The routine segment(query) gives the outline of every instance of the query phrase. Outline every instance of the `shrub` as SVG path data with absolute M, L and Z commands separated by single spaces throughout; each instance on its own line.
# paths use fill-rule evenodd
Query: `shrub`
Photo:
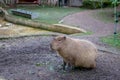
M 83 7 L 90 8 L 91 9 L 95 9 L 103 7 L 101 8 L 103 8 L 111 6 L 111 1 L 109 0 L 103 0 L 102 4 L 100 0 L 83 0 Z

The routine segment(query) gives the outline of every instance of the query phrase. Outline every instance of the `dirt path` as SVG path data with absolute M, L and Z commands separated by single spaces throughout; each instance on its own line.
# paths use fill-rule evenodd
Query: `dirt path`
M 97 10 L 88 10 L 90 11 L 85 11 L 74 14 L 68 16 L 63 19 L 63 23 L 66 24 L 76 26 L 82 28 L 86 30 L 91 31 L 94 33 L 93 36 L 106 36 L 114 33 L 114 23 L 109 23 L 111 22 L 105 23 L 107 22 L 101 21 L 99 20 L 94 18 L 92 15 L 96 13 Z M 120 24 L 118 24 L 118 31 L 120 31 L 120 26 L 119 28 Z
M 97 68 L 92 70 L 80 69 L 72 70 L 68 70 L 64 71 L 61 69 L 62 59 L 59 55 L 56 54 L 56 52 L 52 52 L 50 48 L 49 47 L 51 41 L 53 37 L 54 36 L 34 36 L 32 37 L 27 37 L 12 39 L 4 40 L 0 40 L 0 79 L 3 80 L 119 80 L 120 78 L 120 56 L 119 52 L 116 51 L 117 54 L 114 54 L 110 52 L 99 51 L 99 55 L 97 61 Z M 82 38 L 87 39 L 91 41 L 99 46 L 107 48 L 107 49 L 111 47 L 107 45 L 101 42 L 100 42 L 99 38 L 100 36 L 104 36 L 104 34 L 108 35 L 112 33 L 111 29 L 114 27 L 110 26 L 114 24 L 105 24 L 101 21 L 95 20 L 87 14 L 91 14 L 92 12 L 93 11 L 87 12 L 83 12 L 68 16 L 69 17 L 64 18 L 64 23 L 67 24 L 82 26 L 84 28 L 88 30 L 93 30 L 95 34 L 88 36 L 70 36 L 73 37 L 81 39 Z M 107 26 L 105 28 L 100 26 L 102 24 Z M 92 23 L 97 23 L 96 25 Z M 84 17 L 86 16 L 87 18 Z M 86 26 L 88 25 L 89 27 Z M 98 28 L 95 27 L 97 26 Z M 102 34 L 101 32 L 102 30 Z

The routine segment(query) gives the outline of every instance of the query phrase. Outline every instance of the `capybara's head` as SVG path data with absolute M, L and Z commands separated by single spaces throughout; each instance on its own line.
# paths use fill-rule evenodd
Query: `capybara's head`
M 66 38 L 66 36 L 58 36 L 54 38 L 53 39 L 50 46 L 52 48 L 50 49 L 56 50 L 60 50 L 64 45 Z

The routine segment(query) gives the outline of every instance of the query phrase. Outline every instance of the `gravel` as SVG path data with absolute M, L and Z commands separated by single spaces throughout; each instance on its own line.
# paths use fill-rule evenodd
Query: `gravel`
M 66 79 L 71 80 L 119 80 L 120 78 L 120 55 L 118 54 L 111 54 L 108 52 L 99 51 L 99 55 L 97 61 L 97 68 L 95 69 L 90 70 L 84 69 L 75 69 L 73 70 L 69 69 L 65 71 L 61 69 L 62 62 L 62 58 L 57 54 L 50 49 L 49 45 L 53 37 L 54 36 L 38 36 L 36 37 L 27 37 L 14 39 L 2 40 L 0 42 L 0 77 L 4 80 L 68 80 Z M 96 41 L 96 39 L 91 39 L 92 42 Z M 76 37 L 79 38 L 81 37 Z

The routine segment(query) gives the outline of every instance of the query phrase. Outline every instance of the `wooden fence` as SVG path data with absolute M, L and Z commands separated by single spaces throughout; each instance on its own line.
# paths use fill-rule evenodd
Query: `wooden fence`
M 0 6 L 6 7 L 7 6 L 15 6 L 16 0 L 0 0 Z
M 59 0 L 39 0 L 39 4 L 44 5 L 52 6 L 56 6 L 57 5 Z
M 39 4 L 39 5 L 43 5 L 54 6 L 60 5 L 61 2 L 61 5 L 65 6 L 63 5 L 68 6 L 80 6 L 81 5 L 83 0 L 35 0 L 35 2 Z M 19 0 L 0 0 L 0 3 L 3 3 L 10 6 L 15 6 L 17 4 L 15 3 L 20 3 Z M 27 3 L 29 3 L 29 1 L 27 2 L 27 0 L 24 2 Z M 32 2 L 34 3 L 34 1 Z M 31 2 L 30 1 L 30 3 L 31 3 Z
M 59 0 L 37 0 L 37 3 L 41 5 L 49 5 L 52 6 L 50 5 L 56 6 L 57 5 Z M 19 3 L 19 0 L 0 0 L 0 4 L 3 4 L 1 5 L 5 4 L 11 6 L 15 6 L 16 3 Z

